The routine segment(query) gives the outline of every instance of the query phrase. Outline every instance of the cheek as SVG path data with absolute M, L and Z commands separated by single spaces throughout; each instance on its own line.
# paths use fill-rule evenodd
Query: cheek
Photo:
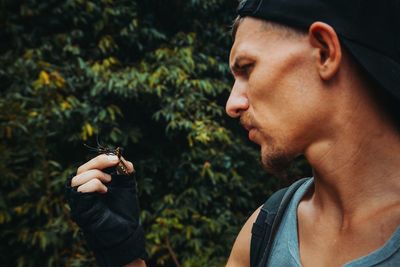
M 258 68 L 250 77 L 248 94 L 249 100 L 253 104 L 254 112 L 261 113 L 267 113 L 268 117 L 275 116 L 283 116 L 292 114 L 300 106 L 307 104 L 308 92 L 307 88 L 311 86 L 309 83 L 306 71 L 302 71 L 302 68 L 296 60 L 277 60 L 271 59 L 269 63 L 271 63 Z
M 254 70 L 254 72 L 250 77 L 249 84 L 254 85 L 250 87 L 250 94 L 256 99 L 263 99 L 271 104 L 279 107 L 286 102 L 288 97 L 290 99 L 293 94 L 297 94 L 296 90 L 303 90 L 307 85 L 312 75 L 311 62 L 307 62 L 306 56 L 304 56 L 305 52 L 301 49 L 291 48 L 287 47 L 287 49 L 282 48 L 269 55 L 262 58 Z
M 321 96 L 318 92 L 318 87 L 311 72 L 313 70 L 307 69 L 307 65 L 302 66 L 293 62 L 280 62 L 283 64 L 274 64 L 276 68 L 257 73 L 253 78 L 254 83 L 249 92 L 249 101 L 253 103 L 252 107 L 255 118 L 266 131 L 273 132 L 284 135 L 289 134 L 293 131 L 297 131 L 301 128 L 307 128 L 316 118 L 319 115 L 321 103 Z

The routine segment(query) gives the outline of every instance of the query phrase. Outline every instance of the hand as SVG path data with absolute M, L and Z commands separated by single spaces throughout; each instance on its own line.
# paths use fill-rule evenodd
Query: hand
M 75 176 L 68 179 L 66 186 L 67 199 L 71 209 L 71 217 L 81 228 L 88 242 L 89 247 L 93 250 L 97 261 L 100 266 L 116 266 L 126 264 L 136 259 L 142 259 L 146 258 L 146 254 L 144 246 L 144 233 L 139 221 L 139 209 L 135 179 L 133 175 L 110 175 L 103 171 L 103 169 L 115 166 L 119 163 L 118 157 L 113 155 L 106 155 L 102 154 L 79 167 Z M 133 164 L 128 161 L 123 161 L 127 167 L 129 172 L 133 172 Z
M 119 163 L 119 158 L 115 155 L 110 155 L 102 154 L 81 165 L 77 170 L 77 174 L 72 178 L 71 185 L 73 187 L 77 187 L 77 191 L 85 193 L 92 192 L 106 193 L 108 189 L 103 183 L 107 183 L 111 181 L 111 175 L 101 170 L 115 166 Z M 127 167 L 128 169 L 128 173 L 132 173 L 134 169 L 132 163 L 123 159 L 122 159 Z

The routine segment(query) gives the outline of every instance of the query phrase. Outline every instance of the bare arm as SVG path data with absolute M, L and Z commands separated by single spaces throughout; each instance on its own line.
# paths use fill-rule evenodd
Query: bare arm
M 138 259 L 128 264 L 123 266 L 124 267 L 145 267 L 147 266 L 145 262 L 146 261 L 140 260 L 142 259 Z
M 256 219 L 260 211 L 261 207 L 257 208 L 253 213 L 246 222 L 239 233 L 236 239 L 227 263 L 225 267 L 246 267 L 250 266 L 250 250 L 251 232 L 252 226 Z

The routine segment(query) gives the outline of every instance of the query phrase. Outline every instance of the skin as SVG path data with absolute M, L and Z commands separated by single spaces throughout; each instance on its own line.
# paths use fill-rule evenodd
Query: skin
M 298 207 L 298 228 L 300 255 L 303 266 L 340 266 L 353 259 L 366 255 L 384 244 L 400 224 L 400 137 L 398 131 L 375 103 L 373 97 L 368 94 L 368 84 L 353 63 L 341 48 L 337 35 L 329 25 L 319 22 L 312 24 L 307 34 L 291 38 L 283 35 L 277 30 L 266 28 L 261 20 L 246 17 L 239 26 L 230 56 L 230 62 L 235 82 L 226 106 L 227 115 L 238 119 L 249 132 L 249 139 L 260 145 L 262 165 L 270 171 L 278 171 L 286 166 L 294 157 L 303 154 L 314 169 L 315 186 L 301 201 Z M 72 186 L 78 186 L 78 191 L 106 193 L 107 189 L 105 185 L 111 178 L 102 169 L 117 165 L 118 159 L 111 156 L 100 155 L 80 167 L 72 181 Z M 251 228 L 259 212 L 259 207 L 245 223 L 236 240 L 227 263 L 228 267 L 250 266 L 250 250 Z M 145 261 L 137 260 L 125 266 L 133 267 L 146 266 Z M 132 163 L 125 161 L 129 171 L 133 169 Z

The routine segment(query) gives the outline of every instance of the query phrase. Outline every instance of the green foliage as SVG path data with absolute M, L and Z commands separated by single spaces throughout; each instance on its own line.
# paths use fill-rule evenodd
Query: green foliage
M 0 162 L 1 184 L 0 205 L 1 246 L 0 261 L 3 266 L 93 266 L 94 262 L 76 225 L 70 221 L 63 193 L 64 180 L 77 166 L 92 157 L 81 144 L 95 145 L 97 135 L 102 143 L 125 147 L 125 157 L 134 162 L 141 192 L 142 216 L 147 235 L 150 266 L 222 266 L 226 260 L 235 237 L 249 213 L 259 206 L 267 195 L 279 185 L 266 177 L 258 165 L 258 149 L 250 145 L 238 124 L 224 115 L 224 104 L 229 93 L 231 80 L 227 63 L 230 44 L 229 26 L 234 16 L 236 1 L 220 0 L 162 1 L 88 0 L 14 1 L 1 1 L 0 36 L 3 41 L 0 45 Z

